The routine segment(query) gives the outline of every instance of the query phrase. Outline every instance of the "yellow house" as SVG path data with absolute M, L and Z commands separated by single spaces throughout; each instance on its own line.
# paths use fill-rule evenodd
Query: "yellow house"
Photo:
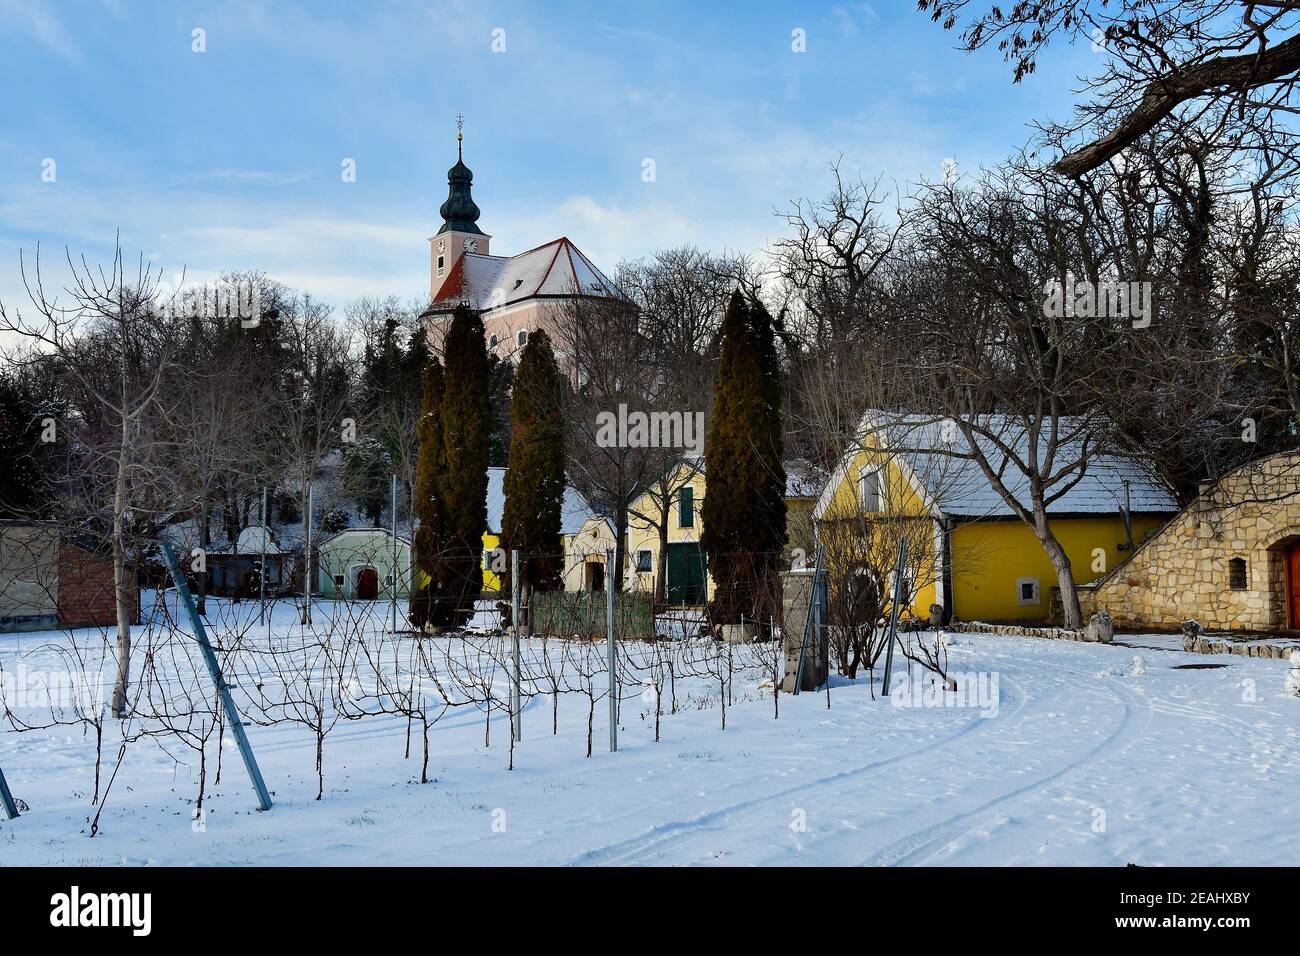
M 501 533 L 505 502 L 504 481 L 506 468 L 492 467 L 488 469 L 487 503 L 487 529 L 484 533 L 482 563 L 484 592 L 497 592 L 501 590 L 501 576 L 507 567 L 508 556 L 501 549 Z M 561 542 L 567 575 L 570 543 L 589 520 L 598 519 L 582 495 L 571 486 L 566 486 L 561 515 Z
M 1053 618 L 1057 575 L 1039 540 L 993 486 L 976 461 L 961 455 L 969 449 L 954 423 L 929 416 L 889 416 L 869 412 L 855 447 L 839 462 L 813 510 L 819 538 L 829 560 L 852 549 L 853 556 L 892 569 L 900 537 L 908 539 L 908 569 L 912 615 L 928 618 L 932 604 L 943 608 L 943 621 L 1045 621 Z M 1082 477 L 1046 506 L 1053 531 L 1071 562 L 1075 583 L 1083 584 L 1101 576 L 1130 555 L 1134 546 L 1166 523 L 1178 509 L 1170 492 L 1142 461 L 1111 455 L 1097 455 L 1090 460 Z M 983 449 L 992 465 L 1006 464 L 1003 478 L 1019 503 L 1029 506 L 1028 481 L 991 441 Z M 1009 419 L 993 415 L 982 421 L 1017 458 L 1029 447 L 1024 430 Z
M 634 500 L 629 510 L 625 590 L 654 594 L 660 570 L 661 524 L 666 524 L 665 599 L 669 605 L 699 606 L 705 603 L 714 586 L 700 542 L 703 529 L 702 511 L 706 490 L 706 469 L 702 457 L 683 460 Z M 806 551 L 812 547 L 810 516 L 817 497 L 813 489 L 821 484 L 799 463 L 787 463 L 787 543 L 796 562 L 800 559 L 795 550 Z M 603 518 L 593 519 L 576 540 L 583 551 L 581 561 L 588 565 L 603 560 L 603 547 L 612 546 L 613 532 Z M 590 589 L 591 571 L 573 572 L 566 578 L 566 589 Z M 571 554 L 570 559 L 576 566 L 579 556 Z

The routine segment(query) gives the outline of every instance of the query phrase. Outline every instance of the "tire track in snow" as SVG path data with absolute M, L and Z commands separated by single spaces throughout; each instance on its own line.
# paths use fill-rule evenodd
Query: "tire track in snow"
M 1111 752 L 1114 745 L 1119 744 L 1121 752 L 1141 738 L 1149 725 L 1152 714 L 1150 703 L 1132 691 L 1108 680 L 1099 686 L 1123 703 L 1124 711 L 1120 723 L 1105 739 L 1079 757 L 1054 771 L 990 799 L 976 807 L 933 825 L 922 828 L 882 849 L 858 865 L 864 866 L 889 866 L 918 865 L 980 827 L 1005 806 L 1076 774 L 1096 759 Z M 1072 669 L 1057 668 L 1086 680 L 1096 679 L 1094 675 Z
M 838 772 L 769 794 L 750 798 L 685 819 L 658 824 L 639 836 L 584 852 L 564 865 L 571 866 L 602 865 L 635 865 L 648 855 L 661 853 L 714 829 L 722 822 L 733 822 L 739 815 L 752 813 L 774 802 L 787 800 L 804 792 L 856 780 L 864 774 L 907 761 L 958 741 L 992 722 L 977 715 L 955 732 L 920 748 L 873 761 L 858 767 Z M 1015 689 L 1013 716 L 1021 711 L 1028 700 L 1019 682 L 1007 679 Z

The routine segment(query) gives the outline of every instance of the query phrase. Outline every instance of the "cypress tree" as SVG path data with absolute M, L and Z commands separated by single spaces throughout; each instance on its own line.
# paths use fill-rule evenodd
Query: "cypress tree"
M 410 619 L 413 626 L 421 630 L 427 625 L 439 623 L 435 618 L 438 564 L 444 549 L 446 520 L 442 489 L 445 469 L 445 450 L 441 420 L 441 413 L 444 388 L 444 371 L 436 357 L 430 356 L 425 364 L 423 382 L 422 414 L 416 428 L 419 444 L 414 509 L 420 523 L 415 535 L 414 548 L 415 575 L 410 590 Z
M 445 375 L 440 418 L 445 456 L 443 496 L 446 508 L 445 558 L 440 562 L 439 599 L 447 605 L 439 617 L 459 626 L 472 612 L 472 599 L 482 591 L 481 557 L 482 538 L 487 526 L 486 502 L 488 461 L 492 415 L 488 401 L 490 378 L 485 333 L 480 315 L 464 306 L 456 308 L 445 342 Z
M 565 453 L 562 402 L 563 381 L 548 336 L 540 329 L 530 336 L 515 375 L 510 411 L 511 433 L 508 465 L 504 481 L 505 501 L 501 542 L 506 551 L 520 550 L 523 585 L 540 590 L 558 590 L 562 587 L 561 516 L 565 485 Z M 503 578 L 508 592 L 509 573 Z
M 772 322 L 762 304 L 748 300 L 737 290 L 729 300 L 722 327 L 722 343 L 705 448 L 707 488 L 702 508 L 703 530 L 701 538 L 714 582 L 713 618 L 721 624 L 738 624 L 743 616 L 760 612 L 764 593 L 779 562 L 785 536 L 785 484 L 781 414 L 782 387 Z

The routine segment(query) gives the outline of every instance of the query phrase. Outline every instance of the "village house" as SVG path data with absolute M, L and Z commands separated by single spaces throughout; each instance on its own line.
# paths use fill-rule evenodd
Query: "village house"
M 813 510 L 820 540 L 834 542 L 836 527 L 875 528 L 877 535 L 906 523 L 909 531 L 892 536 L 908 538 L 912 616 L 927 619 L 932 605 L 941 607 L 943 621 L 1040 623 L 1055 619 L 1059 597 L 1056 572 L 1042 545 L 996 490 L 975 461 L 960 457 L 962 441 L 951 424 L 918 415 L 892 419 L 888 425 L 870 413 L 864 420 L 861 440 L 838 464 Z M 1109 455 L 1094 455 L 1080 480 L 1047 507 L 1052 529 L 1067 554 L 1077 583 L 1092 581 L 1116 566 L 1178 510 L 1173 496 L 1144 463 L 1136 459 Z M 1004 419 L 997 428 L 1010 449 L 1025 449 L 1027 440 L 1022 429 Z M 1010 466 L 1005 478 L 1017 500 L 1028 505 L 1028 481 Z M 892 570 L 894 547 L 877 556 L 880 562 Z M 997 468 L 1002 455 L 989 447 L 991 462 Z
M 405 536 L 398 535 L 395 540 L 392 532 L 384 528 L 349 528 L 322 539 L 317 549 L 317 563 L 319 578 L 319 593 L 322 597 L 349 600 L 374 600 L 392 598 L 396 587 L 396 597 L 405 599 L 409 594 L 411 575 L 411 544 Z

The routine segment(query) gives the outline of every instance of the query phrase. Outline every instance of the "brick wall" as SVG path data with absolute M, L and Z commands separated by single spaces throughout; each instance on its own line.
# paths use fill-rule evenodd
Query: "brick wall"
M 59 549 L 59 623 L 61 627 L 114 626 L 116 617 L 112 562 L 110 557 L 89 551 L 65 538 Z M 140 599 L 138 585 L 133 571 L 128 568 L 128 577 L 132 624 L 139 622 Z

